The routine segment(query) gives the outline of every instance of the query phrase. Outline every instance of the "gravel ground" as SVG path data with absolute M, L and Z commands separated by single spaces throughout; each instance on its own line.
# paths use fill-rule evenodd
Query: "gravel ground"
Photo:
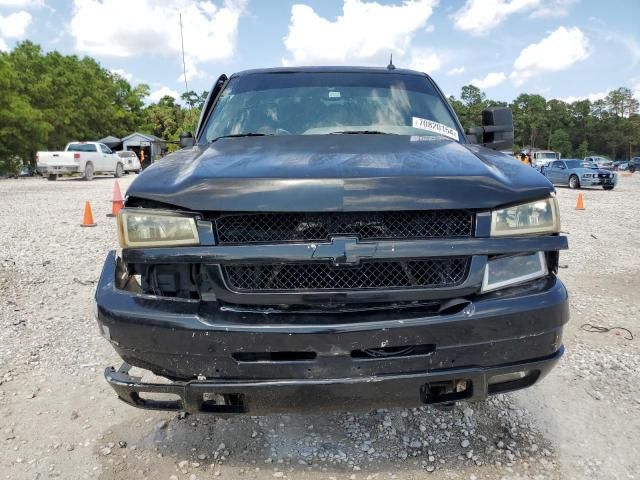
M 50 182 L 38 178 L 0 181 L 0 409 L 0 477 L 15 479 L 57 478 L 146 479 L 263 478 L 316 479 L 396 479 L 439 478 L 462 479 L 567 478 L 640 479 L 640 337 L 630 341 L 615 333 L 588 333 L 580 329 L 582 323 L 626 327 L 640 336 L 640 208 L 640 173 L 630 177 L 622 177 L 616 191 L 584 190 L 586 211 L 575 211 L 576 191 L 558 189 L 564 230 L 569 234 L 571 250 L 561 255 L 561 275 L 570 290 L 572 319 L 565 332 L 566 355 L 557 368 L 539 385 L 521 392 L 498 396 L 479 404 L 463 404 L 447 414 L 429 408 L 379 410 L 363 414 L 301 415 L 221 419 L 140 411 L 119 402 L 102 378 L 103 367 L 120 361 L 98 332 L 93 315 L 93 292 L 106 252 L 117 244 L 113 219 L 108 219 L 113 178 L 97 178 L 92 184 L 72 179 Z M 84 201 L 91 200 L 97 228 L 79 228 Z M 133 177 L 122 178 L 123 191 Z

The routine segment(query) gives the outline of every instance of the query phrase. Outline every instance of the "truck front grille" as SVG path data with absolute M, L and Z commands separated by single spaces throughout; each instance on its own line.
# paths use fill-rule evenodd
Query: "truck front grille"
M 251 213 L 223 214 L 214 219 L 219 244 L 273 243 L 286 242 L 324 241 L 335 235 L 349 235 L 358 237 L 363 240 L 450 238 L 469 237 L 473 235 L 474 214 L 464 210 L 443 210 L 439 211 L 350 212 L 314 213 Z
M 363 261 L 358 267 L 337 267 L 327 263 L 315 262 L 280 264 L 241 264 L 224 266 L 223 270 L 230 288 L 235 291 L 253 292 L 302 291 L 326 291 L 405 288 L 443 288 L 456 286 L 463 282 L 467 274 L 470 258 L 466 257 L 447 257 L 434 259 L 403 261 Z

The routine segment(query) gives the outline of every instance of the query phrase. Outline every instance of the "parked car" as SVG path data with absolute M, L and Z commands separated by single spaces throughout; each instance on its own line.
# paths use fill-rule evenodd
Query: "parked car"
M 35 169 L 28 165 L 23 165 L 20 170 L 19 174 L 17 175 L 20 177 L 32 177 L 34 176 L 38 173 Z
M 613 166 L 613 170 L 618 171 L 628 171 L 629 169 L 629 163 L 626 161 L 615 161 Z
M 141 164 L 139 159 L 135 152 L 131 151 L 120 151 L 116 153 L 121 160 L 122 160 L 124 167 L 126 173 L 132 172 L 136 173 L 140 173 L 141 169 Z
M 604 157 L 600 156 L 589 156 L 584 158 L 584 161 L 592 162 L 598 168 L 608 170 L 614 170 L 614 163 L 610 160 Z
M 542 173 L 555 185 L 566 185 L 573 189 L 589 186 L 601 186 L 606 190 L 613 190 L 617 182 L 617 176 L 615 172 L 598 168 L 593 162 L 576 159 L 566 159 L 553 162 L 548 166 L 543 169 Z
M 37 169 L 40 174 L 47 176 L 48 180 L 55 180 L 61 175 L 68 175 L 79 174 L 86 180 L 92 180 L 95 173 L 106 173 L 113 174 L 117 179 L 124 174 L 124 166 L 120 158 L 105 145 L 97 142 L 70 142 L 63 151 L 39 151 L 36 155 Z
M 557 276 L 559 251 L 567 248 L 567 237 L 560 234 L 559 210 L 553 186 L 536 171 L 497 152 L 513 145 L 513 121 L 510 109 L 496 106 L 482 112 L 483 125 L 465 134 L 445 96 L 428 75 L 410 70 L 343 67 L 257 69 L 219 78 L 210 91 L 194 135 L 180 135 L 182 149 L 149 166 L 132 182 L 117 220 L 121 248 L 108 253 L 96 291 L 97 318 L 101 332 L 125 362 L 118 368 L 107 368 L 104 375 L 120 399 L 136 407 L 217 414 L 260 414 L 289 411 L 370 409 L 385 405 L 446 405 L 531 386 L 549 372 L 563 354 L 562 329 L 568 318 L 567 291 Z M 129 374 L 132 365 L 170 379 L 167 383 L 150 383 Z M 168 401 L 152 395 L 160 392 L 176 398 Z
M 640 170 L 640 157 L 633 157 L 629 162 L 628 167 L 630 172 L 633 173 L 636 171 Z

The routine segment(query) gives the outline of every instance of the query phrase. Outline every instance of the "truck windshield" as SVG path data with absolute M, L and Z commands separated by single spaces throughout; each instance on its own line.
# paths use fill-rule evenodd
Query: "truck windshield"
M 447 105 L 427 78 L 418 74 L 349 72 L 289 72 L 285 73 L 254 73 L 232 77 L 222 92 L 204 130 L 207 143 L 223 136 L 262 135 L 299 135 L 345 133 L 378 133 L 412 135 L 436 135 L 448 137 L 460 141 L 464 138 Z
M 557 159 L 557 155 L 555 153 L 551 152 L 540 152 L 536 153 L 536 159 L 549 160 L 553 160 Z

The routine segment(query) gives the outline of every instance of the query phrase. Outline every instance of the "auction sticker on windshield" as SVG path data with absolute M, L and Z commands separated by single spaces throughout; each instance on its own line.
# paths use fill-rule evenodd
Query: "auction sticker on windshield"
M 440 123 L 430 120 L 417 117 L 412 117 L 412 127 L 420 129 L 425 130 L 444 135 L 457 141 L 459 140 L 459 136 L 457 130 Z

